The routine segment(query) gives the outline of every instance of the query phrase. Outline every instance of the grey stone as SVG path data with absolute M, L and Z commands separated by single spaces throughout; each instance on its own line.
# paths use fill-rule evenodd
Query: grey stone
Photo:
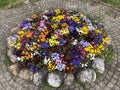
M 67 73 L 69 74 L 65 74 L 64 77 L 64 84 L 67 85 L 72 85 L 74 81 L 74 75 L 71 73 Z
M 46 78 L 47 70 L 44 68 L 34 74 L 33 82 L 35 85 L 39 85 L 43 83 L 45 78 Z
M 54 87 L 60 87 L 61 83 L 62 85 L 62 80 L 60 74 L 53 72 L 52 72 L 48 74 L 48 79 L 47 80 L 48 84 Z
M 7 37 L 7 44 L 8 48 L 11 48 L 12 46 L 12 41 L 13 43 L 12 36 L 8 36 L 10 37 Z
M 11 35 L 17 34 L 17 32 L 19 29 L 20 28 L 16 27 L 10 30 L 12 31 L 11 32 L 10 31 Z
M 9 71 L 13 73 L 14 75 L 18 75 L 19 71 L 18 65 L 16 64 L 14 64 L 8 67 Z
M 37 72 L 34 74 L 33 83 L 36 85 L 40 85 L 42 83 L 42 79 L 43 77 L 42 72 Z
M 10 60 L 12 63 L 16 63 L 17 62 L 17 58 L 16 55 L 13 54 L 13 48 L 10 48 L 8 51 L 7 55 L 9 56 Z
M 19 77 L 26 80 L 33 80 L 33 73 L 30 71 L 26 69 L 21 69 L 19 73 Z
M 93 62 L 92 67 L 98 70 L 98 72 L 103 73 L 105 69 L 104 62 L 104 60 L 100 58 L 96 58 Z
M 79 82 L 86 83 L 86 82 L 89 83 L 94 82 L 96 79 L 96 74 L 94 70 L 90 69 L 86 69 L 78 73 L 77 78 L 79 81 Z
M 109 34 L 108 37 L 109 38 L 107 42 L 106 43 L 107 45 L 111 45 L 112 43 L 112 38 Z

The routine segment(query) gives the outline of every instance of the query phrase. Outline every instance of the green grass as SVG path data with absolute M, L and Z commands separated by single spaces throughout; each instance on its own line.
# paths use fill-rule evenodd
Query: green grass
M 21 1 L 22 0 L 0 0 L 0 8 L 3 8 L 7 6 L 15 4 Z
M 120 0 L 101 0 L 104 2 L 114 6 L 120 8 Z

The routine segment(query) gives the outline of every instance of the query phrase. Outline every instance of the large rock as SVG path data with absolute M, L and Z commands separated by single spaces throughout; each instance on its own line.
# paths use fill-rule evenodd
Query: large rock
M 12 41 L 13 43 L 12 36 L 8 36 L 10 37 L 7 37 L 7 44 L 8 48 L 11 48 L 12 46 Z
M 104 60 L 100 58 L 96 58 L 93 62 L 92 67 L 98 70 L 98 72 L 103 73 L 105 69 L 104 62 Z
M 35 73 L 34 75 L 33 82 L 35 85 L 39 85 L 42 84 L 46 76 L 47 72 L 47 70 L 46 69 L 42 69 L 41 71 Z
M 70 73 L 71 74 L 67 73 L 69 74 L 65 74 L 64 79 L 64 84 L 67 85 L 72 85 L 74 81 L 74 75 Z
M 48 79 L 47 80 L 48 84 L 54 87 L 60 87 L 60 86 L 62 83 L 61 75 L 58 73 L 57 73 L 52 72 L 48 74 Z
M 19 73 L 19 77 L 26 80 L 33 80 L 33 73 L 30 71 L 26 69 L 21 69 Z
M 108 37 L 109 38 L 107 42 L 106 43 L 107 45 L 111 45 L 112 43 L 112 38 L 109 34 Z
M 84 70 L 78 73 L 77 77 L 79 81 L 79 82 L 86 83 L 90 83 L 95 81 L 96 79 L 96 74 L 94 70 L 90 69 L 85 69 L 87 70 Z
M 17 62 L 17 58 L 16 55 L 13 54 L 13 49 L 11 47 L 8 51 L 7 55 L 9 56 L 10 60 L 12 63 L 16 63 Z
M 17 33 L 19 29 L 19 27 L 14 27 L 16 28 L 11 29 L 11 35 L 16 34 L 17 34 Z
M 8 70 L 14 74 L 14 75 L 18 75 L 19 73 L 19 68 L 17 64 L 14 64 L 10 66 L 9 65 Z

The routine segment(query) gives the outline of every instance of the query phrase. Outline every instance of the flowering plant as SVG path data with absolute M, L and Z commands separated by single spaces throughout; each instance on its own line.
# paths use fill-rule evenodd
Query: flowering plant
M 91 66 L 91 62 L 105 50 L 105 46 L 108 39 L 108 38 L 104 31 L 94 27 L 89 19 L 84 16 L 81 12 L 65 10 L 61 10 L 57 9 L 55 10 L 47 10 L 43 12 L 43 13 L 39 15 L 34 14 L 33 13 L 31 18 L 26 20 L 19 25 L 19 29 L 17 33 L 18 34 L 13 35 L 12 38 L 13 39 L 12 46 L 14 50 L 13 49 L 13 54 L 17 56 L 17 60 L 22 65 L 20 66 L 30 68 L 33 73 L 44 67 L 47 67 L 48 72 L 56 70 L 68 72 L 73 72 L 77 68 L 86 68 L 90 66 Z

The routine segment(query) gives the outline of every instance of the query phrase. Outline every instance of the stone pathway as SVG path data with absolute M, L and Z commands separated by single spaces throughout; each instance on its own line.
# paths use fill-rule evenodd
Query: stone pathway
M 95 2 L 88 2 L 86 3 L 80 0 L 40 0 L 39 2 L 33 3 L 34 2 L 28 3 L 30 2 L 26 3 L 29 5 L 23 5 L 22 7 L 2 10 L 0 10 L 0 90 L 52 90 L 50 89 L 55 90 L 120 90 L 120 16 L 120 12 L 115 10 L 115 9 L 110 8 L 107 6 L 103 4 Z M 87 15 L 91 18 L 97 18 L 97 20 L 105 25 L 105 28 L 108 34 L 111 35 L 112 39 L 112 45 L 114 49 L 114 52 L 115 58 L 112 63 L 111 65 L 106 65 L 106 70 L 102 77 L 94 83 L 84 85 L 85 89 L 81 87 L 83 87 L 83 85 L 75 84 L 69 87 L 57 88 L 58 89 L 43 86 L 39 86 L 39 87 L 33 85 L 32 82 L 28 82 L 18 77 L 14 76 L 8 71 L 7 66 L 9 62 L 8 63 L 8 59 L 6 56 L 7 49 L 6 42 L 6 37 L 10 34 L 10 30 L 15 27 L 22 21 L 26 18 L 30 17 L 31 13 L 36 12 L 34 13 L 38 13 L 47 9 L 57 9 L 55 8 L 64 9 L 69 9 L 82 11 L 85 15 Z

